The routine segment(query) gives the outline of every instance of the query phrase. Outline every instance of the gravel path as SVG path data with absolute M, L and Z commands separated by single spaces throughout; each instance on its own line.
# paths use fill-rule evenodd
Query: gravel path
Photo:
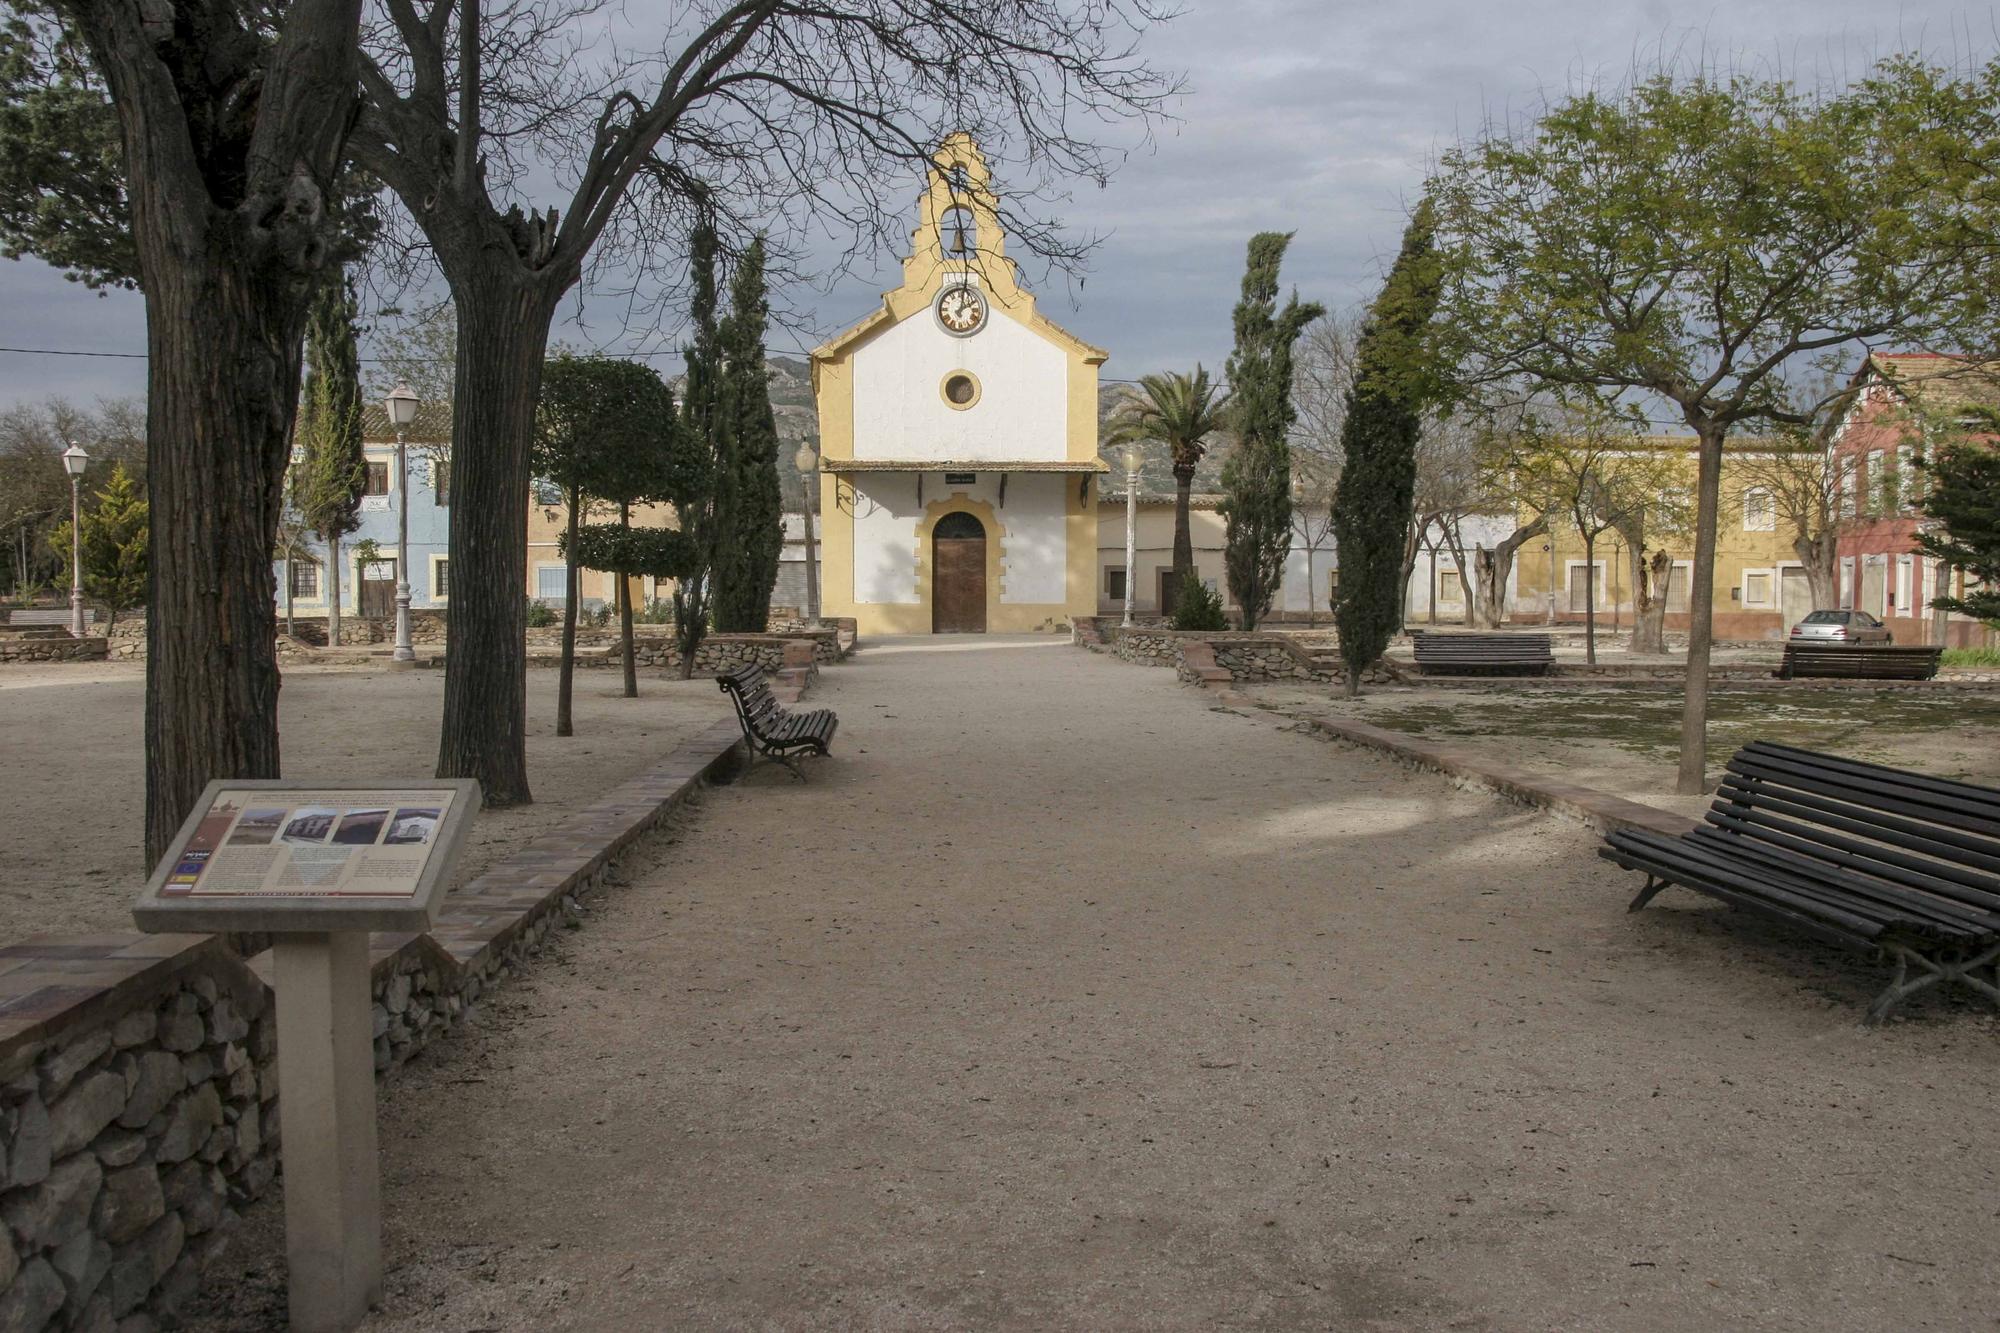
M 1995 1022 L 1960 1002 L 1930 1001 L 1882 1031 L 1855 1024 L 1877 973 L 1684 896 L 1628 918 L 1629 879 L 1598 860 L 1585 830 L 1206 702 L 1171 678 L 1041 640 L 883 642 L 826 675 L 816 698 L 842 714 L 837 751 L 802 788 L 771 768 L 714 794 L 593 907 L 590 920 L 458 1035 L 389 1082 L 382 1104 L 390 1295 L 372 1330 L 763 1328 L 1681 1328 L 1986 1327 L 2000 1295 L 1990 1236 L 2000 1195 Z M 237 1328 L 269 1317 L 274 1268 L 239 1295 Z

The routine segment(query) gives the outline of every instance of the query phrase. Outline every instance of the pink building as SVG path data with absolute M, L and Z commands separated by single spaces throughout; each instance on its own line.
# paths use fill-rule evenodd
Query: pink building
M 1967 360 L 1936 353 L 1874 353 L 1855 375 L 1861 391 L 1829 439 L 1840 487 L 1836 580 L 1839 607 L 1863 610 L 1885 622 L 1899 643 L 1962 646 L 1989 644 L 1995 636 L 1977 620 L 1930 611 L 1929 604 L 1947 582 L 1954 593 L 1962 587 L 1963 575 L 1946 569 L 1917 550 L 1915 535 L 1926 521 L 1915 509 L 1923 474 L 1913 465 L 1921 446 L 1921 415 L 1949 415 L 1970 405 L 2000 405 L 2000 366 L 1974 367 Z

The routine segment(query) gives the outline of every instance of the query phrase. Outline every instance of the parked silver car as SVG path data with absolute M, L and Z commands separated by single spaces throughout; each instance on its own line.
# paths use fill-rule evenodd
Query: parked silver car
M 1858 644 L 1889 644 L 1893 642 L 1893 635 L 1882 622 L 1866 612 L 1855 610 L 1815 610 L 1790 629 L 1790 639 L 1794 641 Z

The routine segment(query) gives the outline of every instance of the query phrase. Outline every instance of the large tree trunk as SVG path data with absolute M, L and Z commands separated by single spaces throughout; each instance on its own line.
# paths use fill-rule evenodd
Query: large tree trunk
M 216 4 L 137 5 L 117 0 L 59 0 L 58 15 L 84 40 L 116 110 L 140 281 L 147 307 L 150 552 L 146 723 L 146 861 L 152 866 L 211 779 L 279 775 L 274 545 L 300 376 L 307 290 L 332 260 L 327 197 L 343 156 L 356 86 L 360 0 L 294 0 L 267 47 L 234 6 Z
M 1190 521 L 1190 499 L 1194 470 L 1175 467 L 1176 503 L 1173 553 L 1172 558 L 1173 569 L 1172 580 L 1177 598 L 1186 576 L 1194 567 Z M 1127 570 L 1128 580 L 1136 577 L 1136 571 Z
M 1595 578 L 1594 547 L 1597 534 L 1586 530 L 1582 533 L 1585 558 L 1585 588 L 1586 664 L 1596 665 L 1595 640 Z
M 328 603 L 327 639 L 329 648 L 336 646 L 340 643 L 341 627 L 341 544 L 339 535 L 329 538 L 328 581 Z
M 278 778 L 276 591 L 271 560 L 301 366 L 304 305 L 290 282 L 250 279 L 230 263 L 167 254 L 161 245 L 145 266 L 149 359 L 148 434 L 155 450 L 146 473 L 151 527 L 146 695 L 146 865 L 152 868 L 212 778 Z M 147 249 L 146 227 L 134 228 Z
M 1685 796 L 1706 794 L 1706 735 L 1709 669 L 1712 641 L 1713 579 L 1717 533 L 1720 473 L 1726 429 L 1711 422 L 1698 423 L 1699 455 L 1696 528 L 1693 567 L 1691 571 L 1689 645 L 1676 793 Z
M 530 802 L 525 750 L 525 578 L 531 435 L 550 322 L 566 284 L 551 278 L 549 269 L 525 273 L 513 254 L 491 254 L 475 241 L 462 256 L 438 247 L 451 284 L 458 322 L 452 451 L 454 499 L 449 542 L 453 592 L 447 609 L 449 642 L 437 776 L 477 779 L 488 807 Z
M 580 520 L 581 491 L 572 487 L 567 493 L 567 509 L 565 553 L 565 604 L 560 656 L 556 735 L 563 738 L 573 735 L 573 718 L 572 709 L 575 643 L 579 598 L 579 574 L 573 558 Z
M 1506 588 L 1518 549 L 1530 539 L 1547 531 L 1546 518 L 1538 516 L 1533 522 L 1517 529 L 1490 551 L 1479 551 L 1475 555 L 1478 571 L 1476 590 L 1467 594 L 1478 607 L 1474 622 L 1482 629 L 1497 629 L 1507 617 Z
M 1837 533 L 1830 529 L 1816 536 L 1800 535 L 1794 539 L 1794 550 L 1806 572 L 1813 609 L 1830 609 L 1836 606 Z
M 1633 654 L 1665 654 L 1664 620 L 1672 563 L 1670 552 L 1657 550 L 1647 557 L 1636 544 L 1631 546 L 1635 599 L 1635 617 L 1630 649 Z
M 617 576 L 616 595 L 620 624 L 623 659 L 624 697 L 634 698 L 638 696 L 633 621 L 633 609 L 630 592 L 630 576 L 620 571 Z M 630 528 L 630 504 L 621 501 L 619 510 L 621 527 Z
M 1419 536 L 1428 526 L 1427 519 L 1413 514 L 1405 535 L 1400 568 L 1400 580 L 1397 599 L 1400 627 L 1406 627 L 1410 618 L 1410 587 L 1419 549 Z

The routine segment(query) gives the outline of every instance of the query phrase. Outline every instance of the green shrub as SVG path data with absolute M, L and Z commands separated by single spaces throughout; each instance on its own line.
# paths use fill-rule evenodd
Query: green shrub
M 557 623 L 558 617 L 555 611 L 544 603 L 531 597 L 527 599 L 526 614 L 526 623 L 529 628 L 547 628 Z
M 674 620 L 672 599 L 668 598 L 648 598 L 642 607 L 635 610 L 635 622 L 651 624 L 672 624 Z
M 2000 648 L 1947 648 L 1942 655 L 1942 665 L 1946 667 L 2000 667 Z
M 1228 623 L 1220 596 L 1203 581 L 1198 572 L 1190 570 L 1184 577 L 1175 608 L 1172 625 L 1175 630 L 1200 631 L 1222 631 L 1228 629 Z

